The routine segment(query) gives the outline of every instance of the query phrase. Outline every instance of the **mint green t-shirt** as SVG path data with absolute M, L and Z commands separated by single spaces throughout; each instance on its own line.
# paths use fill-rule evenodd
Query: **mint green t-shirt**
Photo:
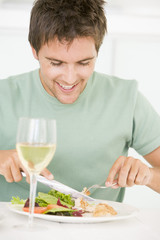
M 39 69 L 31 72 L 16 76 L 0 81 L 0 150 L 15 149 L 16 139 L 17 124 L 19 117 L 46 118 L 52 118 L 57 120 L 57 148 L 53 161 L 49 164 L 48 168 L 53 174 L 55 179 L 80 191 L 85 187 L 90 186 L 96 183 L 104 183 L 108 175 L 110 169 L 117 158 L 122 155 L 127 156 L 129 147 L 133 148 L 142 155 L 148 154 L 160 146 L 160 118 L 142 94 L 137 91 L 137 82 L 133 80 L 124 80 L 111 76 L 94 72 L 88 82 L 86 87 L 74 104 L 62 104 L 55 98 L 51 96 L 44 90 L 39 77 Z M 10 201 L 12 196 L 18 196 L 22 198 L 28 198 L 29 194 L 29 184 L 23 180 L 17 183 L 10 183 L 6 182 L 4 177 L 0 174 L 0 201 Z M 125 188 L 120 188 L 115 190 L 110 188 L 106 190 L 95 190 L 91 197 L 102 199 L 117 201 L 123 201 Z M 49 188 L 39 183 L 37 191 L 48 192 Z

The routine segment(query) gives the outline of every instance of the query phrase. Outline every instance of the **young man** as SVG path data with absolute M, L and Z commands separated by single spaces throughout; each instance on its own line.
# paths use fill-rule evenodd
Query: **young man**
M 136 81 L 128 81 L 94 72 L 94 68 L 99 49 L 106 31 L 106 22 L 103 0 L 37 0 L 33 6 L 30 23 L 29 40 L 35 58 L 39 61 L 40 69 L 0 81 L 0 150 L 0 201 L 9 201 L 12 196 L 28 197 L 28 185 L 22 177 L 21 170 L 26 171 L 20 162 L 15 148 L 17 124 L 19 117 L 27 117 L 38 118 L 43 117 L 56 119 L 58 138 L 56 153 L 52 162 L 41 174 L 50 179 L 54 178 L 80 191 L 85 187 L 97 183 L 109 185 L 117 181 L 117 185 L 106 190 L 95 190 L 92 196 L 96 198 L 107 199 L 115 201 L 123 201 L 125 187 L 136 184 L 145 185 L 160 193 L 160 118 L 143 96 L 138 92 Z M 149 168 L 139 160 L 128 156 L 128 147 L 132 147 L 138 152 L 153 166 Z M 38 191 L 48 191 L 46 187 L 38 184 Z

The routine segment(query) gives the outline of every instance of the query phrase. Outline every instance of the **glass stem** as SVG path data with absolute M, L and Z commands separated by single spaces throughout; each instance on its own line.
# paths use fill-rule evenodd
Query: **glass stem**
M 37 181 L 36 174 L 32 173 L 30 173 L 30 194 L 29 209 L 29 219 L 28 224 L 30 229 L 33 225 L 33 217 L 34 211 L 35 201 L 36 191 L 37 185 Z

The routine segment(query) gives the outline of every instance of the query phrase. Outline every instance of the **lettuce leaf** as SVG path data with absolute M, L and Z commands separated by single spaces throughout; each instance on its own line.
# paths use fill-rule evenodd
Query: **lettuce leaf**
M 14 204 L 23 204 L 24 205 L 26 200 L 22 199 L 21 200 L 18 196 L 16 197 L 13 196 L 11 200 L 11 203 Z
M 57 198 L 46 193 L 40 192 L 38 194 L 38 199 L 46 203 L 48 204 L 46 205 L 51 204 L 56 204 L 58 200 Z
M 76 205 L 75 204 L 75 201 L 71 199 L 73 198 L 69 195 L 71 194 L 66 195 L 66 194 L 60 192 L 53 189 L 49 191 L 48 194 L 53 196 L 57 198 L 58 199 L 60 199 L 61 203 L 63 200 L 63 202 L 68 204 L 72 206 Z
M 46 214 L 51 213 L 64 212 L 68 212 L 72 213 L 74 210 L 75 212 L 75 210 L 67 208 L 62 207 L 58 207 L 56 208 L 55 208 L 48 210 L 45 212 L 43 213 Z
M 46 206 L 49 204 L 57 204 L 58 198 L 52 195 L 45 193 L 39 192 L 38 195 L 37 199 L 36 197 L 36 202 L 41 206 Z M 61 200 L 60 201 L 62 205 L 66 205 L 68 208 L 72 208 L 73 205 L 71 205 Z M 47 205 L 45 205 L 46 203 Z
M 39 206 L 41 207 L 45 207 L 49 204 L 46 202 L 38 196 L 38 197 L 35 198 L 35 202 L 38 203 Z

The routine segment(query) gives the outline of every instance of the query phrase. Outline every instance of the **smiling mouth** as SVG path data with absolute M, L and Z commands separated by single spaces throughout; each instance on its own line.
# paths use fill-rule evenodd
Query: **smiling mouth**
M 60 88 L 62 90 L 66 92 L 70 92 L 79 84 L 76 84 L 68 86 L 61 84 L 57 82 L 57 84 Z

